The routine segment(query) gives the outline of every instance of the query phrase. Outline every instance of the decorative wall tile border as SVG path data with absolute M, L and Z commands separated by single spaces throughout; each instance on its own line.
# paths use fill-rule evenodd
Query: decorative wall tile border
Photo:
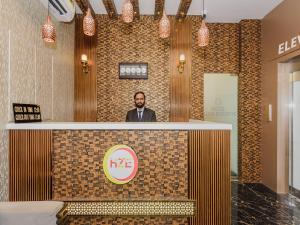
M 173 200 L 158 200 L 150 201 L 139 200 L 137 201 L 103 201 L 91 202 L 87 201 L 79 202 L 67 202 L 67 206 L 62 210 L 67 211 L 67 216 L 171 216 L 190 217 L 195 215 L 196 208 L 195 201 L 191 200 Z

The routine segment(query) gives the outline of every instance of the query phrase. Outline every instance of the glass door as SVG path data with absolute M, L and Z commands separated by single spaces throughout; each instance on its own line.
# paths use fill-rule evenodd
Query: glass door
M 204 120 L 207 121 L 228 123 L 232 124 L 231 141 L 231 172 L 233 177 L 238 177 L 238 78 L 236 75 L 220 73 L 221 74 L 211 73 L 205 73 L 204 76 Z

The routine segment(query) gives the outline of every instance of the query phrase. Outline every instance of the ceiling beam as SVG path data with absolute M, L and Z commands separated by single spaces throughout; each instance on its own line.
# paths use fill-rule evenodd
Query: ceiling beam
M 139 4 L 139 0 L 131 0 L 131 2 L 133 6 L 134 14 L 134 18 L 139 19 L 140 19 L 140 15 Z
M 154 19 L 156 20 L 161 18 L 163 13 L 164 8 L 165 0 L 155 0 L 155 6 Z
M 109 18 L 113 19 L 117 19 L 118 15 L 117 17 L 117 11 L 113 0 L 102 0 L 103 3 L 106 9 L 107 13 L 108 14 Z
M 187 14 L 189 8 L 192 1 L 193 0 L 181 0 L 176 16 L 176 20 L 177 19 L 180 21 L 184 20 Z
M 95 17 L 95 13 L 94 10 L 91 5 L 89 1 L 90 0 L 76 0 L 76 2 L 78 6 L 81 10 L 84 16 L 88 8 L 90 8 L 92 16 Z

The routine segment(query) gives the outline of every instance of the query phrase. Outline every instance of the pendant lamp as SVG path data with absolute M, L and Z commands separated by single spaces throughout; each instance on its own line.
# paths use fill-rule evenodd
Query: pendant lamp
M 170 35 L 170 22 L 165 12 L 165 9 L 163 12 L 163 15 L 159 23 L 159 34 L 160 38 L 168 38 Z
M 50 43 L 54 43 L 56 39 L 56 31 L 54 26 L 49 15 L 49 0 L 48 2 L 48 12 L 47 19 L 45 23 L 42 27 L 42 39 L 46 42 Z
M 83 31 L 85 35 L 89 36 L 93 36 L 95 33 L 95 21 L 91 14 L 91 11 L 89 7 L 87 11 L 87 12 L 84 18 L 83 19 Z
M 125 23 L 131 23 L 133 20 L 134 15 L 133 10 L 133 6 L 130 0 L 125 0 L 125 1 L 122 7 L 122 18 Z
M 198 32 L 198 46 L 200 47 L 204 47 L 208 45 L 209 43 L 209 31 L 207 27 L 205 22 L 206 14 L 204 12 L 204 0 L 203 1 L 203 13 L 201 26 Z

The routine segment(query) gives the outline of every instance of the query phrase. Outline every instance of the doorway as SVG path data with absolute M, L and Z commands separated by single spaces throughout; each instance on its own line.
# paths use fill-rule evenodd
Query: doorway
M 292 194 L 300 198 L 300 172 L 299 174 L 300 168 L 300 112 L 300 71 L 291 73 L 290 84 L 290 109 L 289 132 L 289 189 Z
M 215 73 L 204 73 L 204 120 L 207 121 L 217 122 L 228 123 L 232 124 L 231 141 L 231 172 L 232 176 L 237 178 L 238 174 L 238 76 L 233 74 Z

